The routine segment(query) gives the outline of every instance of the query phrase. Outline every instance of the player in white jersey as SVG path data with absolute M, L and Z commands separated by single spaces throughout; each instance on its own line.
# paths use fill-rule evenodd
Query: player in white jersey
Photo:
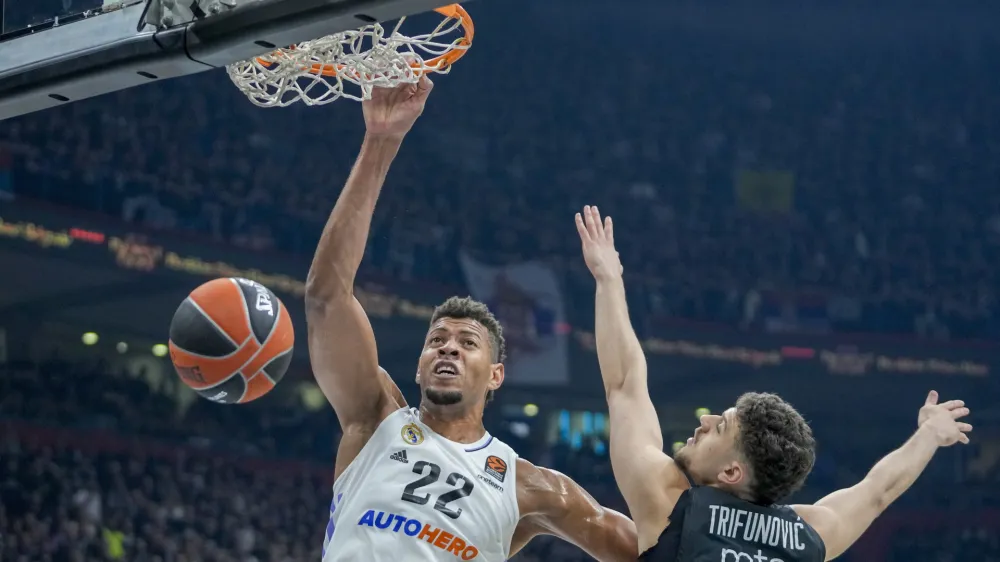
M 334 492 L 322 561 L 504 561 L 512 556 L 537 534 L 555 535 L 575 544 L 599 560 L 635 560 L 638 547 L 634 523 L 622 514 L 603 507 L 565 475 L 533 465 L 487 433 L 483 425 L 484 405 L 504 380 L 504 338 L 499 324 L 484 304 L 468 299 L 451 298 L 435 310 L 418 363 L 416 377 L 422 396 L 419 408 L 409 408 L 395 384 L 379 366 L 373 329 L 353 291 L 355 277 L 363 256 L 375 204 L 389 168 L 404 137 L 422 111 L 433 84 L 425 77 L 418 84 L 375 90 L 371 100 L 363 103 L 367 133 L 356 163 L 323 231 L 306 283 L 306 301 L 310 358 L 317 381 L 335 410 L 344 433 L 336 457 Z

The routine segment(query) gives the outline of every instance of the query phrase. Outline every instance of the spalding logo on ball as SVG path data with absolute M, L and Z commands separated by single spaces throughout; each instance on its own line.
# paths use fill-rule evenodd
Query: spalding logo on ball
M 219 403 L 245 403 L 257 399 L 273 389 L 286 372 L 292 357 L 294 334 L 291 318 L 280 300 L 262 284 L 242 278 L 224 278 L 208 282 L 195 289 L 181 304 L 173 316 L 169 334 L 170 357 L 181 379 L 203 397 Z

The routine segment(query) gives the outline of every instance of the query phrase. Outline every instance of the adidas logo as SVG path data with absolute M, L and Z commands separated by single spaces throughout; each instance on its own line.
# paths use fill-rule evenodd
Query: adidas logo
M 393 454 L 389 458 L 396 461 L 404 463 L 408 463 L 407 455 L 405 449 Z

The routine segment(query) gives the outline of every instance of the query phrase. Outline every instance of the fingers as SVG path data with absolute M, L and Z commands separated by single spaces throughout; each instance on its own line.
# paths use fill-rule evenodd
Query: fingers
M 937 391 L 931 390 L 926 398 L 925 405 L 933 405 L 937 404 L 938 400 L 938 395 Z
M 592 241 L 607 240 L 613 243 L 614 239 L 613 230 L 613 222 L 611 217 L 606 217 L 602 220 L 598 207 L 588 205 L 583 208 L 583 213 L 577 213 L 575 217 L 578 231 L 582 239 Z
M 430 93 L 434 86 L 433 82 L 426 73 L 420 77 L 416 83 L 405 82 L 392 86 L 385 87 L 381 86 L 376 86 L 372 88 L 371 99 L 380 99 L 387 98 L 394 94 L 398 94 L 402 95 L 406 98 L 416 95 L 416 96 L 425 97 Z
M 970 424 L 966 423 L 959 423 L 958 422 L 957 427 L 962 433 L 967 433 L 972 431 L 974 427 Z
M 434 86 L 433 82 L 425 72 L 421 77 L 417 84 L 417 89 L 420 94 L 425 96 L 430 93 Z
M 584 211 L 586 220 L 586 224 L 592 238 L 596 240 L 603 238 L 603 225 L 602 225 L 599 212 L 596 206 L 585 206 Z
M 583 216 L 586 225 L 591 234 L 596 238 L 611 238 L 613 227 L 610 217 L 605 217 L 603 221 L 597 206 L 586 205 L 583 210 Z
M 963 433 L 958 437 L 958 441 L 966 445 L 970 443 L 970 440 L 968 436 L 964 433 Z
M 968 408 L 961 407 L 963 408 L 956 408 L 950 411 L 953 419 L 958 419 L 969 415 L 970 411 Z
M 576 213 L 575 218 L 575 222 L 578 233 L 582 241 L 587 242 L 591 240 L 590 234 L 585 225 L 581 213 Z
M 939 406 L 947 410 L 953 410 L 964 407 L 964 401 L 960 400 L 952 400 L 939 404 Z

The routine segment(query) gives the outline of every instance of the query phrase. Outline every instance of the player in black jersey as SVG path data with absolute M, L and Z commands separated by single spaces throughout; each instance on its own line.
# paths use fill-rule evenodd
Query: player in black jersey
M 659 422 L 647 389 L 647 367 L 643 351 L 629 321 L 620 261 L 614 246 L 613 225 L 609 216 L 602 221 L 597 207 L 587 207 L 575 217 L 586 263 L 597 282 L 595 327 L 597 351 L 610 409 L 610 454 L 616 480 L 638 529 L 640 560 L 663 562 L 819 562 L 839 557 L 859 538 L 882 511 L 912 485 L 938 448 L 969 442 L 970 425 L 959 420 L 970 413 L 961 400 L 938 403 L 938 393 L 931 391 L 918 415 L 918 429 L 905 444 L 879 461 L 859 484 L 833 493 L 812 505 L 778 505 L 801 486 L 813 466 L 816 446 L 809 426 L 794 408 L 773 394 L 746 393 L 721 415 L 703 415 L 700 426 L 672 460 L 664 451 Z

